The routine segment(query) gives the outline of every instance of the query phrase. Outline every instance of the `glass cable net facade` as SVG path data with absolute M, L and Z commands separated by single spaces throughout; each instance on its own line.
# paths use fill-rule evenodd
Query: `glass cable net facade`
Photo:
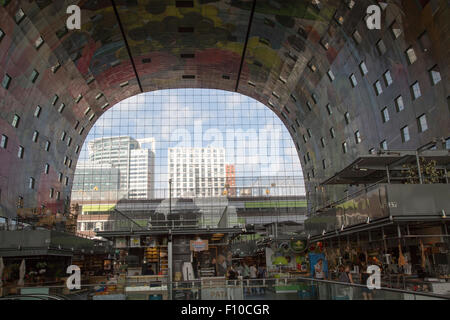
M 72 193 L 72 206 L 80 211 L 77 227 L 79 233 L 92 236 L 98 231 L 108 231 L 127 230 L 133 227 L 145 229 L 164 228 L 169 226 L 210 228 L 239 226 L 287 221 L 300 224 L 305 220 L 306 203 L 301 164 L 291 136 L 282 122 L 271 110 L 257 101 L 239 94 L 216 90 L 190 89 L 175 89 L 142 94 L 123 101 L 104 114 L 92 129 L 81 151 L 74 178 Z

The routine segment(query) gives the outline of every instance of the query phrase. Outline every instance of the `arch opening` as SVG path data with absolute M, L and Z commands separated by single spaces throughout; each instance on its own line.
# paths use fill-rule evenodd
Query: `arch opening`
M 293 140 L 285 126 L 272 110 L 252 99 L 239 94 L 218 90 L 194 89 L 176 89 L 145 93 L 126 99 L 105 112 L 91 129 L 81 150 L 73 180 L 71 199 L 72 208 L 77 207 L 79 216 L 77 229 L 82 235 L 94 236 L 96 231 L 116 231 L 123 218 L 116 214 L 115 209 L 144 226 L 160 226 L 170 220 L 181 220 L 190 227 L 215 228 L 226 225 L 232 227 L 269 224 L 274 222 L 298 224 L 299 232 L 306 217 L 306 200 L 301 164 Z

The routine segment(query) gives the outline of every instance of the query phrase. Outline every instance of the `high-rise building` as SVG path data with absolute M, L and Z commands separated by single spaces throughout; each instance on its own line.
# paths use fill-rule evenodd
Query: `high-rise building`
M 89 158 L 91 163 L 98 165 L 109 165 L 120 170 L 120 190 L 125 190 L 128 194 L 128 198 L 137 199 L 145 199 L 153 197 L 154 178 L 155 139 L 151 138 L 138 140 L 128 136 L 118 136 L 114 137 L 101 138 L 93 140 L 88 143 Z M 141 147 L 145 144 L 152 144 L 151 149 L 146 149 Z
M 154 153 L 149 149 L 138 149 L 136 150 L 131 150 L 130 160 L 129 183 L 129 199 L 148 199 L 153 197 L 154 179 Z
M 226 165 L 226 187 L 227 195 L 230 196 L 236 196 L 236 172 L 235 165 Z
M 226 178 L 225 171 L 225 148 L 196 148 L 179 147 L 168 149 L 168 167 L 169 177 L 172 181 L 172 197 L 211 197 L 224 196 Z
M 125 191 L 121 190 L 120 185 L 120 170 L 109 164 L 103 164 L 101 165 L 90 162 L 79 162 L 75 172 L 71 198 L 78 203 L 84 203 L 94 201 L 113 200 L 117 201 L 125 197 L 126 195 Z

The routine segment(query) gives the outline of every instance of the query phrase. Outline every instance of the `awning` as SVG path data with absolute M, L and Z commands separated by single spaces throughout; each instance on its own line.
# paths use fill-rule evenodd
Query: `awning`
M 416 151 L 387 151 L 379 154 L 360 156 L 348 166 L 330 178 L 322 182 L 321 185 L 354 184 L 372 184 L 380 182 L 387 179 L 387 170 L 392 171 L 397 171 L 406 170 L 402 165 L 409 164 L 417 164 L 417 155 Z M 428 162 L 435 161 L 437 169 L 450 169 L 450 150 L 428 150 L 419 153 L 418 156 Z

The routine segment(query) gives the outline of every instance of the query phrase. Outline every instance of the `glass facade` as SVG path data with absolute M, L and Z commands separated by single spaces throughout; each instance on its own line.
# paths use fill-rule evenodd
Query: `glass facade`
M 290 135 L 282 121 L 267 107 L 252 99 L 238 94 L 215 90 L 191 89 L 175 89 L 142 94 L 123 101 L 106 112 L 91 130 L 80 153 L 72 191 L 72 204 L 81 205 L 83 215 L 96 214 L 109 214 L 113 208 L 131 215 L 138 214 L 137 220 L 144 225 L 149 217 L 161 219 L 160 213 L 168 215 L 170 210 L 176 211 L 183 215 L 193 211 L 198 212 L 195 218 L 202 226 L 216 227 L 227 206 L 231 224 L 248 223 L 265 223 L 275 221 L 303 221 L 305 214 L 298 212 L 306 207 L 302 170 L 297 151 Z M 290 200 L 289 210 L 272 210 L 269 216 L 258 215 L 254 212 L 244 217 L 241 213 L 245 211 L 252 199 L 259 201 L 261 207 L 276 208 Z M 97 225 L 95 221 L 79 222 L 79 231 L 93 231 L 88 227 Z M 236 199 L 247 198 L 249 202 L 236 204 Z M 150 208 L 144 214 L 143 207 Z

